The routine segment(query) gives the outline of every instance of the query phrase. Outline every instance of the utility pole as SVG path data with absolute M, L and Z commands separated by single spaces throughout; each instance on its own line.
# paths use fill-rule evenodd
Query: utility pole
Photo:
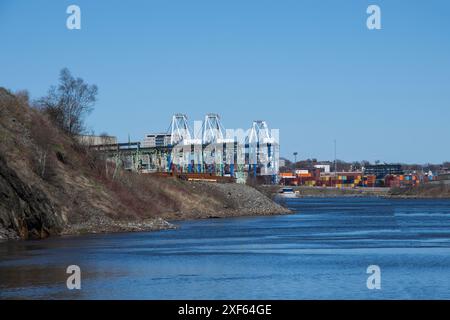
M 293 154 L 294 158 L 293 171 L 293 175 L 295 175 L 295 174 L 297 159 L 298 152 L 294 152 Z
M 337 186 L 337 142 L 335 138 L 334 141 L 334 167 L 335 175 L 334 173 L 335 179 L 335 189 Z

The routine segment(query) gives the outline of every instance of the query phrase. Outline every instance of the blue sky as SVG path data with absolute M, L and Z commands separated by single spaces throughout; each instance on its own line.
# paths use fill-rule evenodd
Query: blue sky
M 50 85 L 56 84 L 59 70 L 67 66 L 74 74 L 99 87 L 99 100 L 87 123 L 96 133 L 107 132 L 127 141 L 128 133 L 134 141 L 141 139 L 145 133 L 167 130 L 173 112 L 186 113 L 191 120 L 201 120 L 207 112 L 220 113 L 225 128 L 248 128 L 255 119 L 266 119 L 270 127 L 280 129 L 281 155 L 291 158 L 295 150 L 301 158 L 333 159 L 333 139 L 338 141 L 338 158 L 345 160 L 379 160 L 389 162 L 435 163 L 450 160 L 450 1 L 354 0 L 345 1 L 247 0 L 95 1 L 91 0 L 53 1 L 0 0 L 0 85 L 13 90 L 28 89 L 34 98 L 44 95 Z M 369 31 L 366 27 L 366 9 L 370 3 L 380 5 L 382 15 L 382 30 Z M 71 4 L 80 5 L 82 14 L 82 30 L 66 29 L 66 7 Z

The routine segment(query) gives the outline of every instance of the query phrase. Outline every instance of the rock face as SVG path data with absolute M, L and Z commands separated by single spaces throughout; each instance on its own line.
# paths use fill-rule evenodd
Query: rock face
M 57 216 L 51 202 L 41 190 L 35 188 L 31 189 L 28 185 L 21 180 L 13 170 L 9 168 L 4 158 L 0 153 L 0 239 L 14 238 L 33 239 L 42 238 L 52 234 L 60 233 L 63 223 Z

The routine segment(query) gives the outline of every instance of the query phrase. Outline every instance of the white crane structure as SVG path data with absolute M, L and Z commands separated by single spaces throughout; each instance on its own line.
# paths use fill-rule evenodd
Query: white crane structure
M 210 113 L 205 116 L 202 126 L 202 136 L 201 140 L 203 145 L 214 144 L 218 144 L 225 143 L 234 142 L 234 139 L 226 139 L 224 135 L 224 129 L 221 123 L 219 114 Z
M 174 164 L 183 167 L 188 167 L 187 171 L 192 171 L 192 165 L 195 163 L 199 163 L 202 161 L 201 152 L 201 140 L 192 138 L 191 132 L 188 123 L 187 116 L 184 114 L 178 113 L 173 115 L 171 125 L 169 130 L 171 135 L 170 144 L 172 148 L 172 153 L 170 158 L 169 156 L 169 168 Z
M 274 143 L 274 139 L 271 136 L 271 134 L 267 124 L 266 121 L 260 120 L 254 120 L 248 136 L 248 142 L 249 144 L 254 143 L 270 143 L 270 144 Z
M 195 132 L 191 132 L 186 114 L 178 113 L 173 115 L 167 135 L 170 134 L 170 143 L 163 148 L 156 147 L 151 163 L 166 164 L 159 170 L 170 172 L 205 173 L 226 176 L 233 176 L 239 181 L 245 181 L 246 177 L 271 176 L 275 180 L 278 173 L 278 159 L 279 155 L 278 130 L 270 130 L 265 120 L 259 120 L 253 121 L 251 128 L 247 130 L 240 129 L 234 130 L 224 130 L 219 114 L 211 113 L 206 114 L 203 121 L 195 123 Z
M 188 124 L 187 116 L 180 113 L 178 113 L 173 115 L 171 124 L 169 129 L 171 134 L 170 144 L 173 146 L 179 144 L 185 144 L 191 142 L 192 138 Z
M 247 139 L 248 149 L 248 157 L 249 173 L 251 173 L 255 176 L 260 175 L 260 176 L 275 175 L 278 173 L 279 165 L 277 160 L 279 155 L 278 137 L 273 137 L 272 131 L 270 131 L 266 122 L 262 120 L 254 120 Z

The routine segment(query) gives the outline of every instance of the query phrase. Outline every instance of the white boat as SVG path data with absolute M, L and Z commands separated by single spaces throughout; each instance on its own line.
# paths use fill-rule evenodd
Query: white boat
M 279 195 L 283 197 L 290 198 L 294 198 L 296 197 L 296 193 L 294 192 L 293 188 L 289 187 L 284 187 L 279 191 Z

